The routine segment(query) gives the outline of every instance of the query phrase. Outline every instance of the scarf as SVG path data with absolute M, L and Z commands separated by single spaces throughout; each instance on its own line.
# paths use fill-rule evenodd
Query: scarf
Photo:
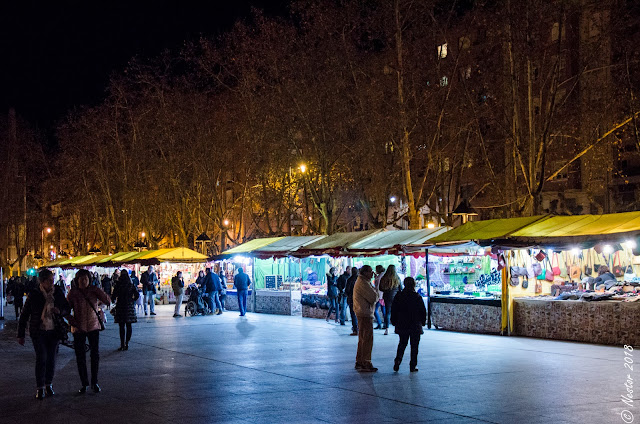
M 48 292 L 43 289 L 42 284 L 38 287 L 45 298 L 45 303 L 42 311 L 41 318 L 41 322 L 40 329 L 47 331 L 54 330 L 55 327 L 53 319 L 54 297 L 54 286 Z

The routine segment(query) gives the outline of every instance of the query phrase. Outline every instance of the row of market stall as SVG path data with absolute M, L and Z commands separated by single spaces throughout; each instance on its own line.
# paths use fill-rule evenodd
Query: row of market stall
M 395 265 L 401 277 L 411 276 L 416 279 L 418 292 L 423 296 L 429 310 L 429 327 L 468 332 L 508 334 L 609 344 L 632 344 L 640 338 L 635 326 L 640 316 L 636 290 L 640 285 L 640 212 L 618 214 L 570 216 L 543 216 L 470 222 L 449 231 L 445 227 L 420 230 L 376 230 L 320 236 L 294 236 L 254 239 L 211 259 L 185 248 L 79 257 L 47 265 L 61 269 L 90 268 L 102 273 L 119 266 L 139 270 L 142 266 L 154 264 L 170 299 L 169 281 L 178 269 L 182 270 L 187 284 L 195 281 L 199 270 L 209 266 L 227 277 L 228 308 L 234 309 L 233 277 L 242 267 L 254 282 L 250 295 L 249 311 L 322 318 L 326 316 L 326 275 L 330 267 L 336 267 L 339 273 L 348 266 L 379 265 Z

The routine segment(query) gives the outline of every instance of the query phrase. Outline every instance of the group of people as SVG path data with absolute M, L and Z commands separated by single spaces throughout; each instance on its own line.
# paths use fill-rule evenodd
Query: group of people
M 36 356 L 35 372 L 37 389 L 35 398 L 40 400 L 55 394 L 52 385 L 58 348 L 60 341 L 66 339 L 68 329 L 64 319 L 70 323 L 73 336 L 73 342 L 78 370 L 82 386 L 77 393 L 86 393 L 90 387 L 96 394 L 101 391 L 98 381 L 99 359 L 99 332 L 104 329 L 105 319 L 100 304 L 107 305 L 115 304 L 113 309 L 114 321 L 119 324 L 121 347 L 117 350 L 126 351 L 132 334 L 132 324 L 138 320 L 134 305 L 139 296 L 138 290 L 126 269 L 117 273 L 117 278 L 112 286 L 102 287 L 92 283 L 96 277 L 87 270 L 81 269 L 76 273 L 66 298 L 64 285 L 54 284 L 54 274 L 49 270 L 44 268 L 39 274 L 39 284 L 30 290 L 19 317 L 18 332 L 18 343 L 25 345 L 25 333 L 28 326 Z M 87 341 L 89 345 L 91 365 L 91 381 L 87 372 L 85 348 Z
M 416 283 L 412 277 L 406 277 L 402 283 L 394 265 L 389 265 L 386 270 L 382 265 L 377 265 L 375 272 L 369 264 L 359 268 L 347 266 L 341 276 L 336 276 L 336 268 L 332 267 L 327 275 L 327 294 L 330 301 L 330 307 L 325 320 L 329 321 L 330 315 L 335 312 L 335 322 L 345 326 L 346 306 L 349 307 L 352 325 L 352 336 L 358 336 L 358 345 L 356 357 L 355 369 L 364 372 L 376 372 L 377 368 L 372 365 L 371 358 L 373 343 L 373 318 L 377 323 L 376 329 L 384 329 L 387 335 L 390 323 L 394 325 L 396 333 L 400 338 L 394 363 L 394 371 L 398 371 L 406 348 L 410 341 L 411 349 L 410 372 L 418 372 L 417 363 L 418 347 L 423 328 L 426 323 L 426 309 L 422 298 L 415 290 Z M 379 311 L 383 312 L 384 320 L 379 319 Z
M 225 310 L 225 303 L 227 292 L 227 281 L 224 272 L 221 270 L 217 273 L 210 268 L 206 268 L 205 271 L 200 271 L 195 283 L 198 289 L 205 294 L 203 298 L 209 308 L 209 314 L 221 315 Z M 249 276 L 243 272 L 243 268 L 238 268 L 237 273 L 234 278 L 234 286 L 237 290 L 238 304 L 240 316 L 246 316 L 247 306 L 248 290 L 251 284 Z M 179 271 L 172 281 L 172 287 L 177 300 L 180 294 L 180 303 L 176 302 L 176 309 L 174 313 L 174 317 L 180 317 L 179 308 L 184 292 L 184 282 L 181 278 L 181 274 Z

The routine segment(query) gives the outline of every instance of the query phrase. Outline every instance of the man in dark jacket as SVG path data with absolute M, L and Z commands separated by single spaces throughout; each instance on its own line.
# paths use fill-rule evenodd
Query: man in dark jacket
M 247 304 L 248 290 L 250 286 L 251 282 L 249 276 L 243 272 L 243 268 L 238 268 L 238 274 L 234 278 L 234 285 L 237 290 L 239 310 L 240 310 L 240 316 L 246 316 Z
M 46 396 L 54 396 L 52 381 L 54 377 L 55 365 L 60 338 L 55 326 L 59 317 L 69 315 L 70 311 L 69 305 L 60 287 L 54 285 L 54 275 L 50 270 L 45 269 L 39 273 L 40 285 L 29 292 L 18 326 L 18 344 L 25 346 L 25 331 L 28 324 L 36 356 L 36 378 L 37 386 L 36 399 L 42 400 Z
M 345 325 L 346 305 L 346 296 L 345 291 L 348 279 L 351 275 L 351 267 L 347 266 L 345 270 L 337 279 L 336 284 L 338 291 L 338 312 L 340 321 L 340 325 Z
M 107 295 L 111 296 L 112 292 L 113 281 L 112 278 L 107 275 L 105 275 L 101 281 L 102 289 Z
M 352 331 L 351 336 L 358 336 L 358 324 L 353 305 L 353 291 L 358 275 L 358 268 L 354 266 L 351 269 L 351 276 L 347 280 L 345 288 L 345 294 L 348 306 L 349 306 L 350 314 L 352 325 Z
M 172 279 L 172 288 L 176 301 L 173 318 L 182 317 L 180 313 L 180 306 L 181 306 L 184 294 L 184 282 L 181 271 L 178 271 L 176 275 Z
M 158 279 L 154 271 L 153 265 L 148 267 L 148 268 L 142 275 L 143 294 L 145 295 L 144 308 L 145 315 L 147 315 L 147 305 L 149 305 L 150 315 L 155 316 L 155 303 L 156 287 L 159 283 Z
M 25 286 L 19 278 L 14 278 L 12 284 L 10 284 L 11 288 L 11 293 L 14 298 L 14 305 L 16 317 L 17 321 L 20 317 L 23 306 L 23 298 L 25 291 Z
M 222 285 L 220 279 L 217 274 L 213 273 L 210 268 L 206 268 L 206 273 L 204 282 L 206 295 L 205 300 L 209 306 L 211 312 L 209 313 L 214 313 L 216 309 L 218 310 L 217 315 L 222 314 L 222 306 L 220 302 L 219 293 L 222 288 Z M 214 301 L 215 303 L 215 309 L 214 309 Z
M 426 310 L 424 302 L 421 296 L 415 292 L 415 281 L 411 276 L 404 279 L 404 289 L 396 294 L 391 311 L 391 322 L 395 327 L 395 331 L 399 336 L 399 343 L 393 369 L 397 372 L 401 363 L 407 345 L 410 339 L 411 347 L 410 372 L 418 372 L 417 363 L 418 347 L 423 328 L 426 323 Z

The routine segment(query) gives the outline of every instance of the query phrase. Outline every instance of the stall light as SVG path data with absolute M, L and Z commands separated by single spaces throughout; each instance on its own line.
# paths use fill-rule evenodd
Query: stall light
M 581 251 L 579 248 L 573 248 L 571 251 L 572 254 L 577 256 L 578 255 L 582 252 Z
M 431 222 L 430 221 L 427 225 L 427 228 L 430 229 L 434 229 L 435 227 L 435 223 Z
M 54 246 L 52 245 L 50 245 L 50 249 L 54 249 Z
M 635 249 L 637 247 L 637 243 L 633 240 L 629 240 L 624 243 L 629 249 Z
M 603 248 L 603 253 L 608 254 L 609 254 L 613 253 L 613 249 L 611 245 L 605 245 Z
M 548 249 L 547 251 L 547 255 L 550 256 L 552 256 L 554 252 L 553 249 Z

